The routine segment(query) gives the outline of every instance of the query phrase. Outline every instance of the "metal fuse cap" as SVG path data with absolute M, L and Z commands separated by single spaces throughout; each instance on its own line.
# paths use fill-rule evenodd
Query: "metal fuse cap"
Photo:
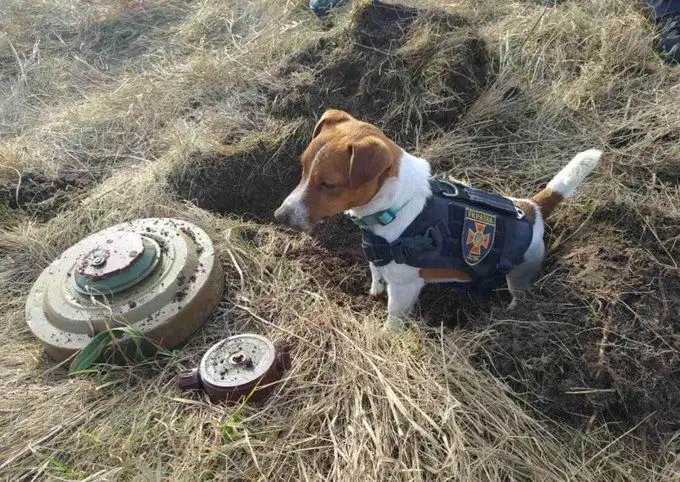
M 182 342 L 204 323 L 219 304 L 224 285 L 224 277 L 211 240 L 203 230 L 185 221 L 165 218 L 150 218 L 117 225 L 94 234 L 68 249 L 45 269 L 33 285 L 26 302 L 26 318 L 29 328 L 44 346 L 49 356 L 60 362 L 87 345 L 95 335 L 112 327 L 130 326 L 140 331 L 153 345 L 169 349 Z

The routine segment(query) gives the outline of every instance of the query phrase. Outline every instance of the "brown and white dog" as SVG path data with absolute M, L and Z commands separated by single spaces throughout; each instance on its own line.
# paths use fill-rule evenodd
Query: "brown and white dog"
M 316 224 L 342 212 L 359 217 L 364 217 L 395 206 L 404 206 L 394 221 L 387 225 L 371 226 L 373 232 L 391 242 L 397 239 L 422 210 L 431 192 L 429 181 L 431 173 L 429 163 L 406 152 L 385 136 L 378 127 L 359 121 L 343 111 L 327 110 L 314 128 L 311 142 L 301 156 L 302 176 L 299 184 L 276 211 L 276 220 L 298 230 L 309 231 Z M 529 199 L 512 199 L 534 225 L 532 239 L 521 264 L 514 267 L 507 275 L 507 284 L 513 298 L 510 308 L 515 306 L 541 268 L 545 249 L 543 239 L 545 219 L 560 201 L 571 196 L 586 177 L 597 165 L 601 152 L 593 149 L 579 153 L 549 182 L 548 186 Z M 449 269 L 421 269 L 393 262 L 379 268 L 370 263 L 372 278 L 370 294 L 376 296 L 388 289 L 388 328 L 400 327 L 413 308 L 425 283 L 470 282 L 469 276 L 461 271 Z

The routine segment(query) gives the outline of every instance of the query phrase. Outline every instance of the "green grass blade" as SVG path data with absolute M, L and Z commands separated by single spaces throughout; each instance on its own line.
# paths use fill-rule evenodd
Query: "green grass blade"
M 79 372 L 89 369 L 103 353 L 105 349 L 112 339 L 112 334 L 108 331 L 104 331 L 95 336 L 76 356 L 72 361 L 69 368 L 69 373 L 73 374 Z

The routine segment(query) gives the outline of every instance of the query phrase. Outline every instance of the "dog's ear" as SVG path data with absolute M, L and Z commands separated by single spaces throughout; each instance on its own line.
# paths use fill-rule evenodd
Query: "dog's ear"
M 368 136 L 349 146 L 350 153 L 349 182 L 351 187 L 355 187 L 360 186 L 376 178 L 389 168 L 392 164 L 392 154 L 384 141 L 374 136 Z
M 345 121 L 353 119 L 349 114 L 341 110 L 329 109 L 322 116 L 317 123 L 315 127 L 312 135 L 312 139 L 318 136 L 321 131 L 325 128 Z

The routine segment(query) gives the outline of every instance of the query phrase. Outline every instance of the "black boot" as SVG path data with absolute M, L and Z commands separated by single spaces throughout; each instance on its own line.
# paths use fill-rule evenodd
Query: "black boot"
M 668 63 L 680 63 L 680 14 L 673 14 L 661 18 L 658 22 L 659 22 L 661 29 L 661 35 L 658 47 L 661 55 Z

